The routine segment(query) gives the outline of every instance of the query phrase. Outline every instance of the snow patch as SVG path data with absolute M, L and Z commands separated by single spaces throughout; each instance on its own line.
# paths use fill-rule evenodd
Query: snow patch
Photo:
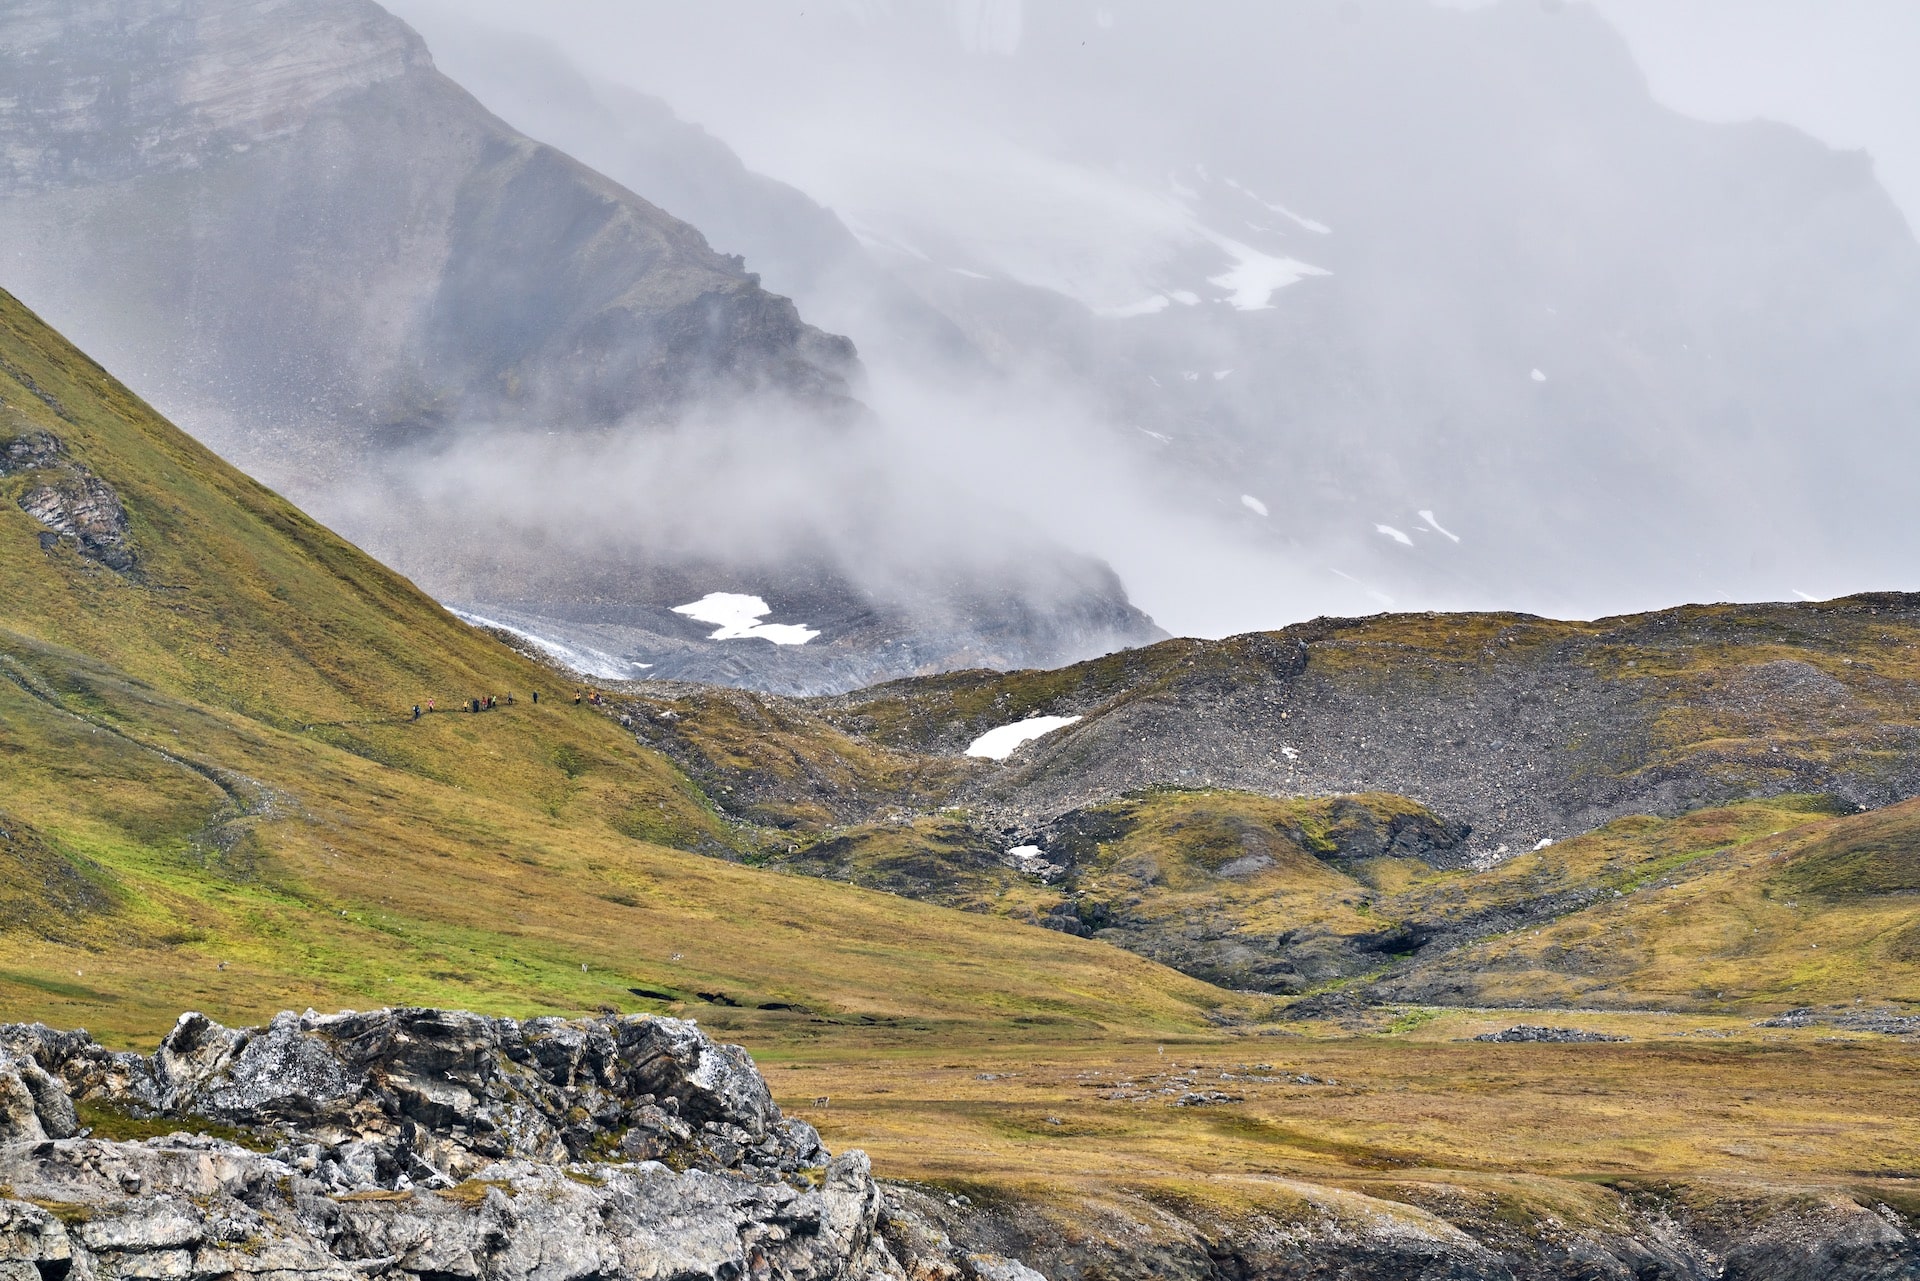
M 1019 746 L 1079 721 L 1083 718 L 1077 716 L 1038 716 L 989 730 L 971 742 L 965 750 L 967 756 L 1003 761 Z
M 1401 544 L 1410 547 L 1414 545 L 1413 541 L 1408 534 L 1392 526 L 1384 524 L 1376 524 L 1376 532 L 1389 537 Z
M 1213 232 L 1202 232 L 1208 239 L 1234 259 L 1234 265 L 1220 275 L 1209 277 L 1209 283 L 1229 292 L 1227 300 L 1236 310 L 1251 311 L 1270 309 L 1273 294 L 1307 277 L 1331 275 L 1327 270 L 1287 257 L 1274 256 Z
M 1538 852 L 1546 849 L 1550 847 L 1554 844 L 1554 839 L 1550 837 L 1540 839 L 1533 848 L 1534 852 Z
M 1269 509 L 1262 501 L 1252 495 L 1244 494 L 1240 498 L 1241 504 L 1249 510 L 1264 518 L 1269 515 Z
M 1423 509 L 1417 513 L 1430 529 L 1449 539 L 1456 544 L 1460 543 L 1460 538 L 1439 524 L 1433 511 Z
M 1300 754 L 1298 750 L 1291 746 L 1283 745 L 1280 749 L 1281 754 L 1289 761 L 1297 760 Z
M 639 679 L 640 673 L 653 665 L 622 659 L 588 647 L 578 647 L 551 640 L 520 627 L 449 606 L 449 612 L 470 625 L 502 631 L 520 638 L 561 664 L 584 675 L 600 679 L 623 680 Z
M 1010 857 L 1023 860 L 1042 858 L 1043 853 L 1040 847 L 1032 845 L 1023 845 L 1009 848 L 1005 853 Z
M 1197 306 L 1201 300 L 1198 294 L 1188 290 L 1172 290 L 1167 294 L 1173 301 L 1185 306 Z
M 718 628 L 708 638 L 714 640 L 758 638 L 780 645 L 802 645 L 820 635 L 819 631 L 797 624 L 773 624 L 759 621 L 772 610 L 761 597 L 736 593 L 714 592 L 697 601 L 673 608 L 673 612 L 686 616 L 696 621 L 714 624 Z
M 1231 375 L 1236 370 L 1229 368 L 1230 369 L 1217 370 L 1213 371 L 1212 376 L 1215 381 L 1222 381 Z
M 1533 368 L 1530 373 L 1531 380 L 1537 383 L 1543 383 L 1547 381 L 1547 377 L 1545 373 L 1538 368 Z

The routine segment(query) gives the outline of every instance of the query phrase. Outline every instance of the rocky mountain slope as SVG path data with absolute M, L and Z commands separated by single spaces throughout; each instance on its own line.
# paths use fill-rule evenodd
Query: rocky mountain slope
M 441 599 L 610 655 L 613 671 L 665 670 L 807 693 L 961 663 L 1051 664 L 1159 635 L 1104 567 L 1021 530 L 999 538 L 1005 559 L 1040 571 L 1003 584 L 991 564 L 912 547 L 898 566 L 861 548 L 900 545 L 900 480 L 875 463 L 875 428 L 853 399 L 859 364 L 848 340 L 816 330 L 733 256 L 632 190 L 505 125 L 439 72 L 415 33 L 368 0 L 200 0 L 188 5 L 129 0 L 80 10 L 52 1 L 11 6 L 0 18 L 0 235 L 12 249 L 9 284 L 205 441 L 414 578 Z M 751 637 L 715 643 L 713 630 L 672 611 L 716 591 L 756 594 L 821 633 L 812 643 L 781 648 Z
M 1619 890 L 1765 833 L 1805 828 L 1797 844 L 1847 839 L 1845 814 L 1883 810 L 1896 831 L 1920 787 L 1920 597 L 1886 594 L 1818 604 L 1698 607 L 1586 624 L 1506 615 L 1424 615 L 1326 621 L 1218 642 L 1176 641 L 1053 672 L 957 673 L 798 704 L 744 693 L 641 688 L 623 715 L 641 741 L 666 749 L 740 821 L 778 828 L 772 858 L 786 866 L 1105 939 L 1227 986 L 1293 991 L 1396 964 L 1434 965 L 1453 948 L 1595 908 Z M 997 762 L 964 754 L 986 733 L 1028 721 L 1052 728 Z M 1449 980 L 1394 990 L 1485 996 L 1483 960 L 1445 960 Z M 1756 959 L 1733 988 L 1770 992 L 1772 971 Z M 1713 813 L 1691 838 L 1652 820 Z M 1683 856 L 1659 872 L 1632 868 Z
M 775 388 L 800 399 L 844 399 L 855 356 L 849 343 L 805 327 L 788 301 L 763 292 L 738 263 L 711 251 L 698 232 L 559 153 L 512 133 L 436 72 L 420 39 L 369 2 L 288 5 L 128 3 L 80 11 L 54 3 L 11 6 L 4 32 L 10 95 L 0 128 L 6 139 L 4 192 L 21 285 L 99 334 L 115 364 L 126 362 L 161 400 L 209 397 L 229 420 L 214 439 L 243 451 L 264 425 L 283 428 L 272 444 L 334 457 L 360 433 L 494 419 L 551 395 L 588 422 L 662 416 L 709 385 Z M 115 272 L 68 273 L 58 241 L 81 227 Z M 359 146 L 367 136 L 407 137 L 407 148 Z M 101 314 L 108 301 L 136 313 L 110 326 Z
M 840 218 L 801 191 L 749 169 L 719 137 L 677 116 L 665 101 L 634 88 L 590 76 L 548 40 L 475 21 L 470 6 L 453 7 L 426 1 L 388 6 L 424 36 L 438 68 L 512 126 L 575 157 L 696 227 L 719 249 L 742 256 L 773 291 L 793 298 L 810 319 L 840 333 L 858 329 L 863 360 L 944 360 L 986 375 L 989 365 L 958 326 L 872 255 Z

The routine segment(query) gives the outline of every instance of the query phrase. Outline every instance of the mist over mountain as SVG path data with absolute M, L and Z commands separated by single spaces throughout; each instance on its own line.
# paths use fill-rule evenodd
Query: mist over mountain
M 1657 0 L 1511 0 L 387 0 L 73 0 L 0 3 L 0 1281 L 1915 1281 L 1920 1262 L 1920 620 L 1912 429 L 1920 403 L 1920 121 L 1901 94 L 1920 28 L 1886 1 Z M 1745 117 L 1841 75 L 1812 64 L 1851 41 L 1839 65 L 1874 87 L 1782 113 L 1823 139 Z M 1749 53 L 1700 47 L 1726 21 L 1752 24 Z
M 435 69 L 424 43 L 404 24 L 365 0 L 123 0 L 95 7 L 34 0 L 0 14 L 0 235 L 12 286 L 127 372 L 142 392 L 223 452 L 467 613 L 537 634 L 597 676 L 705 676 L 800 692 L 951 665 L 1015 666 L 1059 662 L 1162 635 L 1127 600 L 1112 572 L 898 456 L 857 399 L 860 370 L 852 343 L 817 328 L 693 227 L 574 158 L 513 131 Z
M 568 0 L 532 19 L 498 3 L 462 6 L 464 19 L 539 30 L 602 84 L 642 90 L 838 216 L 880 266 L 954 323 L 1034 412 L 1022 424 L 1032 459 L 1003 479 L 1057 530 L 1112 562 L 1141 602 L 1176 632 L 1223 632 L 1326 612 L 1492 604 L 1576 616 L 1688 599 L 1792 597 L 1906 582 L 1916 547 L 1903 507 L 1906 425 L 1920 406 L 1920 250 L 1868 161 L 1772 123 L 1702 124 L 1656 104 L 1621 38 L 1589 6 L 1510 2 L 1465 12 L 1411 0 L 1273 5 L 1136 3 L 684 6 Z M 834 322 L 867 352 L 873 405 L 935 445 L 953 434 L 920 390 L 947 385 L 931 349 L 875 348 L 890 313 L 847 314 L 843 290 Z M 518 64 L 467 51 L 459 75 L 510 118 L 526 110 Z M 790 263 L 809 251 L 775 221 L 729 233 L 751 262 Z M 579 151 L 608 144 L 589 119 L 545 118 L 546 139 Z M 807 314 L 821 314 L 802 270 L 784 275 Z M 422 19 L 430 39 L 451 39 L 453 24 Z

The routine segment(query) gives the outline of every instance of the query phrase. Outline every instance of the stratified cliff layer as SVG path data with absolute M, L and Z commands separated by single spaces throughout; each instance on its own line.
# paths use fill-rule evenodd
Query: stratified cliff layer
M 573 161 L 510 130 L 434 69 L 424 46 L 408 28 L 364 0 L 199 0 L 186 4 L 125 0 L 87 7 L 31 0 L 0 16 L 0 60 L 10 92 L 0 106 L 0 216 L 17 251 L 16 280 L 161 398 L 203 405 L 228 420 L 220 441 L 242 455 L 261 450 L 263 426 L 287 428 L 271 447 L 326 453 L 332 434 L 503 416 L 556 397 L 577 420 L 659 417 L 696 394 L 766 388 L 816 402 L 844 398 L 854 359 L 850 344 L 804 326 L 790 302 L 762 291 L 737 260 L 714 253 L 697 231 Z M 129 314 L 108 320 L 96 309 L 107 303 Z M 82 244 L 93 267 L 72 270 Z

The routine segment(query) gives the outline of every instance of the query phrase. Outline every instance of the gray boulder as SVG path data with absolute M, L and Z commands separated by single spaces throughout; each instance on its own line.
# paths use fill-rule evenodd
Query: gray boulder
M 184 1014 L 152 1056 L 109 1052 L 83 1034 L 24 1024 L 0 1029 L 0 1281 L 106 1281 L 113 1278 L 326 1280 L 389 1276 L 421 1281 L 558 1281 L 657 1277 L 899 1280 L 963 1267 L 943 1237 L 907 1230 L 924 1255 L 899 1263 L 882 1236 L 888 1210 L 864 1153 L 828 1154 L 811 1126 L 784 1117 L 745 1050 L 713 1042 L 688 1021 L 644 1016 L 516 1021 L 452 1011 L 401 1009 L 325 1016 L 284 1013 L 262 1028 L 229 1029 L 199 1014 Z M 82 1117 L 156 1129 L 175 1121 L 179 1133 L 115 1142 L 79 1126 Z

